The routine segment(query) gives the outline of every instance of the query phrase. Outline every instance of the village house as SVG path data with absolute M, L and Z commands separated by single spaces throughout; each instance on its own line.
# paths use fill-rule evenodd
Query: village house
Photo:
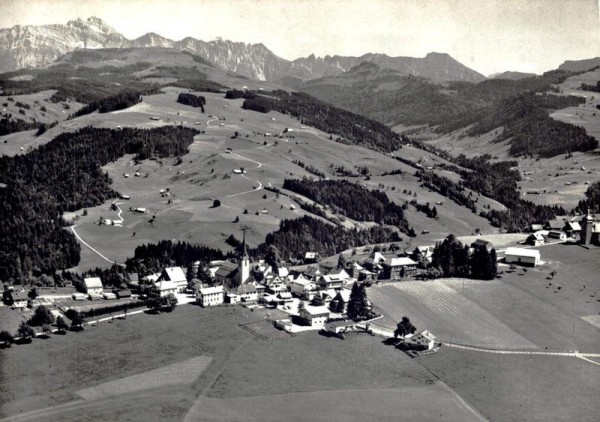
M 342 334 L 351 331 L 355 331 L 357 323 L 353 321 L 349 320 L 337 320 L 335 321 L 329 321 L 325 323 L 324 330 L 333 334 Z
M 567 238 L 567 234 L 563 231 L 559 229 L 560 230 L 550 230 L 548 233 L 547 237 L 551 239 L 557 239 L 561 241 L 565 241 Z
M 429 263 L 433 262 L 432 261 L 434 247 L 432 246 L 417 246 L 414 251 L 413 250 L 412 256 L 416 262 L 420 262 L 425 260 Z
M 531 232 L 536 232 L 540 231 L 544 229 L 544 227 L 542 224 L 538 224 L 535 223 L 531 224 L 530 223 L 529 230 Z
M 302 273 L 305 278 L 312 281 L 318 281 L 319 279 L 323 274 L 319 268 L 318 266 L 311 266 L 307 268 L 307 270 Z
M 243 284 L 237 288 L 236 293 L 239 298 L 240 302 L 254 302 L 258 300 L 258 294 L 257 290 L 255 286 L 251 284 Z
M 103 287 L 100 277 L 89 277 L 84 279 L 84 284 L 85 292 L 91 297 L 101 297 L 103 292 Z
M 224 303 L 224 291 L 223 286 L 216 286 L 214 287 L 200 288 L 197 293 L 196 298 L 198 304 L 203 307 L 216 306 L 220 305 Z
M 330 313 L 326 306 L 314 306 L 306 305 L 300 309 L 299 313 L 299 317 L 309 326 L 313 328 L 323 328 L 326 322 L 329 317 Z
M 180 267 L 167 267 L 163 269 L 163 270 L 159 279 L 160 280 L 170 281 L 176 285 L 178 292 L 183 292 L 187 289 L 188 281 L 184 270 Z
M 564 231 L 568 237 L 579 237 L 579 236 L 581 232 L 582 228 L 579 222 L 575 221 L 567 221 L 562 229 L 563 233 Z
M 527 238 L 525 242 L 526 244 L 536 246 L 542 245 L 545 243 L 545 239 L 542 233 L 540 232 L 535 232 L 530 235 Z
M 312 300 L 312 295 L 314 298 L 314 293 L 317 287 L 313 281 L 306 279 L 303 275 L 299 275 L 299 276 L 291 281 L 289 285 L 291 293 L 295 296 L 302 299 L 308 300 Z
M 316 252 L 312 252 L 308 251 L 310 252 L 306 252 L 304 258 L 304 262 L 305 264 L 309 264 L 316 263 L 318 260 L 318 253 Z
M 29 297 L 28 298 L 28 293 L 24 291 L 13 291 L 12 294 L 13 303 L 12 307 L 16 309 L 18 309 L 27 308 Z
M 415 275 L 417 272 L 417 262 L 408 257 L 395 257 L 391 259 L 383 262 L 382 267 L 383 265 L 383 279 L 395 279 L 409 277 Z
M 341 269 L 335 268 L 325 275 L 321 276 L 318 283 L 321 288 L 328 289 L 339 289 L 343 287 L 350 278 L 350 276 L 345 269 Z
M 282 292 L 287 291 L 287 287 L 284 282 L 279 275 L 271 274 L 265 278 L 264 282 L 266 289 L 269 293 L 276 294 Z
M 435 345 L 435 336 L 430 332 L 424 329 L 421 333 L 404 338 L 402 344 L 406 348 L 412 350 L 420 351 L 424 351 L 433 349 Z
M 343 289 L 338 292 L 332 300 L 329 305 L 329 309 L 333 312 L 338 313 L 347 313 L 348 304 L 350 300 L 351 290 L 347 289 Z
M 159 294 L 161 298 L 168 295 L 177 293 L 178 287 L 176 284 L 170 281 L 164 280 L 159 280 L 161 281 L 157 281 L 154 285 L 156 289 L 156 290 Z
M 505 259 L 506 263 L 511 264 L 517 264 L 526 266 L 530 266 L 534 267 L 540 263 L 540 252 L 539 250 L 520 248 L 512 247 L 508 247 L 505 253 Z
M 233 280 L 237 277 L 238 267 L 237 263 L 229 261 L 223 261 L 218 267 L 214 274 L 215 281 L 219 284 L 230 285 Z

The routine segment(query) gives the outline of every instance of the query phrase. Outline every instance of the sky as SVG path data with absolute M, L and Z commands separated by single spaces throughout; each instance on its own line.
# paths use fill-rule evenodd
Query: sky
M 565 60 L 576 60 L 600 56 L 600 0 L 195 0 L 0 0 L 0 28 L 22 25 L 65 24 L 68 20 L 96 16 L 131 40 L 151 31 L 176 41 L 188 36 L 207 41 L 220 38 L 247 43 L 262 43 L 277 55 L 289 60 L 310 55 L 346 55 L 359 56 L 366 53 L 383 53 L 393 56 L 423 57 L 429 52 L 447 53 L 462 63 L 485 75 L 508 70 L 539 73 L 556 68 Z

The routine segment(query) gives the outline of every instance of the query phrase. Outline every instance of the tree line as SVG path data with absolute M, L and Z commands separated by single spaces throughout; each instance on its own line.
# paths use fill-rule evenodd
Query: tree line
M 428 268 L 427 275 L 433 278 L 444 277 L 468 277 L 478 279 L 490 280 L 495 278 L 497 274 L 497 258 L 495 249 L 488 250 L 485 244 L 474 244 L 470 247 L 459 241 L 455 236 L 451 234 L 445 239 L 435 245 L 433 252 L 432 261 Z
M 70 116 L 69 119 L 79 117 L 97 111 L 100 113 L 107 113 L 113 111 L 125 109 L 141 102 L 142 101 L 141 92 L 129 89 L 125 89 L 114 95 L 108 96 L 92 102 L 82 108 Z M 147 94 L 151 91 L 147 90 L 143 93 Z

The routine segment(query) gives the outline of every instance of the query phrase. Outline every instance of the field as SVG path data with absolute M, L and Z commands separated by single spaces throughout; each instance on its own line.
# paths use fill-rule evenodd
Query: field
M 500 355 L 444 348 L 439 353 L 419 358 L 419 362 L 449 386 L 487 418 L 491 421 L 526 421 L 530 422 L 545 421 L 595 421 L 600 410 L 600 404 L 597 399 L 600 394 L 600 367 L 575 358 L 537 356 L 533 357 Z
M 425 405 L 429 420 L 480 420 L 477 414 L 460 398 L 415 361 L 391 347 L 382 345 L 380 338 L 364 334 L 351 335 L 346 341 L 321 336 L 313 332 L 271 341 L 265 341 L 239 328 L 238 324 L 261 324 L 266 314 L 259 310 L 252 311 L 238 307 L 205 310 L 192 305 L 177 307 L 173 314 L 151 315 L 141 314 L 61 336 L 55 335 L 48 340 L 36 339 L 31 344 L 14 346 L 2 351 L 0 402 L 2 416 L 14 420 L 81 420 L 83 414 L 87 420 L 111 420 L 122 418 L 137 421 L 153 420 L 159 417 L 180 421 L 190 409 L 188 420 L 206 420 L 205 406 L 214 410 L 215 420 L 234 420 L 243 408 L 251 420 L 272 420 L 281 410 L 281 397 L 288 397 L 298 402 L 298 410 L 319 409 L 320 418 L 338 416 L 339 410 L 331 400 L 347 403 L 346 414 L 352 409 L 379 420 L 389 419 L 395 412 L 413 412 L 416 404 Z M 390 407 L 389 398 L 403 396 Z
M 374 287 L 369 290 L 370 300 L 386 314 L 387 328 L 391 328 L 404 315 L 408 315 L 418 328 L 431 330 L 442 341 L 494 348 L 531 348 L 562 351 L 573 350 L 595 353 L 600 352 L 599 327 L 594 325 L 600 310 L 597 294 L 600 289 L 600 281 L 598 277 L 600 248 L 587 249 L 574 245 L 558 244 L 540 248 L 544 264 L 534 269 L 510 271 L 508 267 L 501 267 L 504 271 L 500 279 L 488 281 L 463 279 L 445 279 L 423 282 L 412 281 Z M 550 281 L 549 272 L 556 269 L 557 275 Z

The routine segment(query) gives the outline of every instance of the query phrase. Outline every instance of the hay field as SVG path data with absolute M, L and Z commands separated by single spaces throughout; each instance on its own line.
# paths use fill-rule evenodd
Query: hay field
M 324 391 L 284 394 L 268 396 L 220 399 L 201 397 L 186 416 L 185 422 L 200 421 L 265 421 L 321 421 L 342 420 L 352 422 L 371 420 L 384 421 L 393 421 L 409 419 L 425 421 L 481 421 L 485 419 L 469 406 L 440 381 L 428 386 L 417 387 Z M 424 406 L 420 406 L 416 403 L 428 403 Z
M 372 303 L 394 321 L 399 321 L 403 316 L 407 315 L 419 330 L 427 329 L 436 335 L 439 341 L 449 342 L 491 348 L 535 349 L 535 345 L 512 330 L 502 322 L 495 318 L 476 303 L 466 298 L 439 280 L 425 282 L 419 281 L 410 281 L 384 286 L 376 286 L 369 289 L 368 294 Z

